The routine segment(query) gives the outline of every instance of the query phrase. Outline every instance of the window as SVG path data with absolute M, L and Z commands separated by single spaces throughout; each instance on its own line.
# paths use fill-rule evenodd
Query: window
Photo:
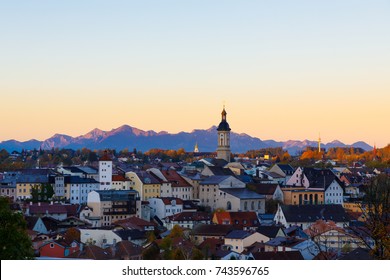
M 50 243 L 50 248 L 54 248 L 54 243 Z

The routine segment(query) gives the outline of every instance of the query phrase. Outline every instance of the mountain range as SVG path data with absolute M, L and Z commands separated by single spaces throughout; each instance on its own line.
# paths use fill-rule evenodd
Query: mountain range
M 110 131 L 104 131 L 96 128 L 85 134 L 77 137 L 61 134 L 56 134 L 44 141 L 32 140 L 21 142 L 14 140 L 9 140 L 0 142 L 0 149 L 5 149 L 10 152 L 15 151 L 38 149 L 66 148 L 75 149 L 80 149 L 85 147 L 92 150 L 97 149 L 113 148 L 119 151 L 125 148 L 132 150 L 134 148 L 141 151 L 146 151 L 153 148 L 170 149 L 176 149 L 183 148 L 187 151 L 192 151 L 197 142 L 200 152 L 206 152 L 215 151 L 217 147 L 217 134 L 215 126 L 205 130 L 197 129 L 190 132 L 181 132 L 174 134 L 166 132 L 145 131 L 126 125 L 124 125 Z M 305 141 L 294 140 L 284 141 L 264 140 L 242 133 L 240 134 L 231 132 L 231 144 L 232 152 L 245 152 L 249 150 L 265 148 L 282 147 L 292 155 L 303 150 L 308 146 L 316 147 L 318 145 L 317 141 L 303 140 Z M 327 149 L 334 147 L 350 147 L 361 148 L 367 151 L 374 148 L 362 141 L 348 145 L 336 140 L 329 143 L 323 144 L 320 146 Z

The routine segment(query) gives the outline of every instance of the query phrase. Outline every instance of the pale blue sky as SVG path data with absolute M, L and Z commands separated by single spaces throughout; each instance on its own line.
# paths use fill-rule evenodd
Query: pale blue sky
M 384 130 L 389 120 L 387 109 L 390 104 L 390 1 L 182 1 L 144 1 L 0 1 L 0 92 L 5 103 L 13 105 L 0 111 L 0 141 L 12 138 L 23 140 L 33 138 L 44 139 L 57 132 L 77 136 L 95 127 L 107 130 L 125 123 L 147 130 L 189 131 L 194 128 L 205 128 L 218 123 L 223 100 L 226 100 L 231 125 L 236 132 L 244 132 L 263 139 L 315 139 L 320 131 L 325 141 L 337 139 L 349 143 L 360 140 L 381 145 L 390 143 L 390 132 Z M 302 120 L 302 126 L 290 125 L 285 120 Z M 10 122 L 8 115 L 15 113 L 15 106 L 19 111 Z M 43 104 L 46 110 L 37 110 Z

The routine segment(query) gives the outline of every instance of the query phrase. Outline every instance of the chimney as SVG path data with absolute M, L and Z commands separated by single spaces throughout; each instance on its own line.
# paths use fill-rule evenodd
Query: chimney
M 41 206 L 41 204 L 42 203 L 38 202 L 38 206 Z
M 31 200 L 29 205 L 33 205 L 33 202 Z

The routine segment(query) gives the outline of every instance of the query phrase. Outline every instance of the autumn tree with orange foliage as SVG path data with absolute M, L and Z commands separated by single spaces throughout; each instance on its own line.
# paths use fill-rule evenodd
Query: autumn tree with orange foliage
M 313 160 L 321 160 L 323 157 L 323 152 L 321 152 L 315 151 L 310 148 L 307 148 L 305 152 L 303 152 L 300 158 L 300 160 L 308 160 L 306 159 Z

